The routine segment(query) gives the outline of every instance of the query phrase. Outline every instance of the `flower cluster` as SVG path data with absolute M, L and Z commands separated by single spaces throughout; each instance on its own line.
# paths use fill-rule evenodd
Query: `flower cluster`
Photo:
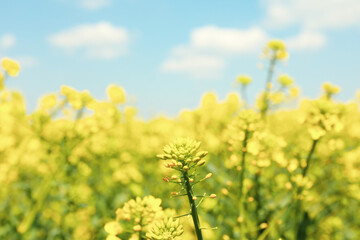
M 280 75 L 278 79 L 278 81 L 281 85 L 282 87 L 286 87 L 291 85 L 295 82 L 294 81 L 289 75 L 285 74 L 281 75 Z
M 154 222 L 149 228 L 149 230 L 147 234 L 146 232 L 146 237 L 147 237 L 151 240 L 179 240 L 179 236 L 183 235 L 184 230 L 182 225 L 180 225 L 179 220 L 175 220 L 172 218 L 165 218 L 161 220 Z
M 342 106 L 333 102 L 333 101 L 325 99 L 319 99 L 321 100 L 308 101 L 303 103 L 302 108 L 304 108 L 306 112 L 301 120 L 308 125 L 308 130 L 312 138 L 312 139 L 316 140 L 323 136 L 330 131 L 339 131 L 344 127 L 340 120 L 342 110 Z
M 339 93 L 340 91 L 340 87 L 334 85 L 330 83 L 324 83 L 322 86 L 323 91 L 325 92 L 325 96 L 330 99 L 333 95 Z
M 201 143 L 189 138 L 178 138 L 173 142 L 168 145 L 166 145 L 163 149 L 164 154 L 158 154 L 157 157 L 162 160 L 168 160 L 165 166 L 169 168 L 172 168 L 179 171 L 184 171 L 186 172 L 196 167 L 201 166 L 205 164 L 205 160 L 203 158 L 209 153 L 206 151 L 198 151 Z
M 163 215 L 161 204 L 161 199 L 154 198 L 153 196 L 147 196 L 142 199 L 138 196 L 135 200 L 133 199 L 125 203 L 123 207 L 116 210 L 117 220 L 125 220 L 133 223 L 137 226 L 138 225 L 149 224 Z
M 231 123 L 228 127 L 228 131 L 230 135 L 229 138 L 228 142 L 230 146 L 230 151 L 234 150 L 238 148 L 237 145 L 241 143 L 245 140 L 246 141 L 250 139 L 252 135 L 252 133 L 261 128 L 262 124 L 260 120 L 261 118 L 259 114 L 252 110 L 244 110 L 239 113 L 239 114 Z
M 277 60 L 286 59 L 288 56 L 288 54 L 286 50 L 286 47 L 283 41 L 279 40 L 272 40 L 270 41 L 269 41 L 264 51 L 265 56 L 269 58 L 270 59 L 279 59 Z
M 93 100 L 93 99 L 88 91 L 85 90 L 81 92 L 79 92 L 72 88 L 67 86 L 63 86 L 62 85 L 61 90 L 62 95 L 64 95 L 69 103 L 73 108 L 78 110 L 82 108 L 86 105 Z
M 1 60 L 1 65 L 7 75 L 12 77 L 16 77 L 18 74 L 20 70 L 20 66 L 19 63 L 13 60 L 8 58 L 5 58 Z M 1 71 L 0 72 L 0 90 L 3 90 L 4 88 L 4 83 L 6 75 Z
M 104 227 L 105 231 L 109 234 L 107 240 L 118 240 L 122 238 L 130 237 L 137 240 L 137 236 L 143 237 L 145 234 L 153 236 L 157 231 L 153 230 L 155 229 L 153 224 L 157 224 L 156 226 L 162 226 L 159 222 L 163 221 L 164 217 L 166 219 L 167 215 L 160 205 L 161 205 L 161 199 L 156 198 L 150 195 L 143 198 L 138 197 L 129 201 L 125 203 L 123 207 L 116 210 L 116 220 L 108 222 Z M 171 236 L 180 236 L 182 233 L 182 225 L 179 224 L 179 221 L 174 221 L 170 218 L 167 222 L 167 226 L 171 226 L 166 229 L 162 227 L 162 231 L 167 231 L 174 234 Z M 150 232 L 149 230 L 150 225 L 152 230 Z M 176 229 L 171 228 L 176 226 Z M 167 238 L 160 238 L 163 239 L 169 239 Z M 124 231 L 125 228 L 128 231 Z

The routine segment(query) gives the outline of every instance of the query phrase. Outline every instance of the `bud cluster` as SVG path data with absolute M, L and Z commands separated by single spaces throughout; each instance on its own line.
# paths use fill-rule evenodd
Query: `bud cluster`
M 340 120 L 341 112 L 341 106 L 336 104 L 330 100 L 325 99 L 304 103 L 304 109 L 306 106 L 307 114 L 303 117 L 305 117 L 304 122 L 309 126 L 308 130 L 313 139 L 316 140 L 323 136 L 330 131 L 340 131 L 343 127 L 343 126 Z
M 162 160 L 168 160 L 164 167 L 172 168 L 181 172 L 186 172 L 195 167 L 204 165 L 206 160 L 202 159 L 209 153 L 206 151 L 198 151 L 201 143 L 196 141 L 189 138 L 178 138 L 173 142 L 165 146 L 163 149 L 164 154 L 158 154 L 157 157 Z
M 154 198 L 153 196 L 147 196 L 142 199 L 138 197 L 125 203 L 123 207 L 116 210 L 116 219 L 105 224 L 104 229 L 108 234 L 107 239 L 111 240 L 128 239 L 138 239 L 138 235 L 145 237 L 145 233 L 147 233 L 147 237 L 151 239 L 177 239 L 174 237 L 180 236 L 183 231 L 182 227 L 178 221 L 174 221 L 171 219 L 167 219 L 168 213 L 161 208 L 161 199 Z M 159 236 L 159 232 L 163 233 L 161 238 L 155 238 Z M 131 238 L 129 238 L 129 234 L 131 234 Z M 170 236 L 167 238 L 164 236 Z M 167 231 L 168 235 L 165 234 Z
M 131 221 L 135 224 L 139 224 L 140 225 L 144 224 L 148 224 L 152 222 L 156 219 L 160 217 L 162 214 L 161 199 L 154 198 L 153 196 L 147 196 L 142 199 L 139 197 L 136 198 L 136 200 L 133 199 L 125 203 L 123 207 L 116 210 L 117 220 L 122 220 Z
M 164 219 L 157 221 L 150 225 L 149 230 L 146 235 L 146 237 L 150 240 L 178 240 L 184 231 L 183 227 L 184 226 L 180 225 L 179 220 L 175 220 L 172 218 L 164 218 Z

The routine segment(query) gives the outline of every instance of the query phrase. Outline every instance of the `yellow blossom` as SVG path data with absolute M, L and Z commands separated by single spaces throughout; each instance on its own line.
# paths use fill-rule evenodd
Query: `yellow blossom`
M 271 59 L 277 59 L 281 60 L 282 59 L 286 59 L 288 56 L 288 54 L 286 50 L 286 47 L 283 41 L 279 40 L 272 40 L 270 41 L 269 41 L 264 51 L 265 55 Z
M 13 60 L 8 58 L 3 58 L 1 64 L 3 68 L 7 73 L 8 75 L 13 77 L 17 76 L 20 70 L 20 66 L 19 63 Z
M 245 85 L 249 85 L 247 84 L 251 83 L 252 80 L 250 76 L 244 75 L 239 75 L 236 79 L 238 83 L 240 83 L 245 86 Z
M 115 103 L 120 104 L 125 102 L 125 93 L 124 89 L 118 86 L 114 85 L 110 85 L 109 87 L 108 85 L 107 92 L 108 96 L 113 103 Z
M 288 86 L 292 85 L 294 81 L 289 75 L 286 74 L 282 74 L 284 75 L 279 76 L 278 81 L 281 85 L 285 87 Z

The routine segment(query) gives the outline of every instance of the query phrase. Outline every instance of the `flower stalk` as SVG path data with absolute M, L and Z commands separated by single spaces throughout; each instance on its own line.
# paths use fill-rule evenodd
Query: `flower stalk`
M 242 203 L 243 193 L 243 186 L 245 171 L 246 152 L 246 150 L 248 140 L 249 132 L 246 128 L 245 132 L 245 136 L 243 142 L 242 148 L 241 167 L 240 177 L 239 182 L 240 182 L 239 193 L 239 198 Z
M 269 108 L 269 95 L 271 87 L 271 84 L 273 76 L 275 66 L 276 62 L 276 57 L 272 57 L 270 61 L 266 81 L 264 94 L 263 99 L 263 107 L 261 110 L 261 114 L 262 118 L 266 118 L 265 117 Z
M 200 227 L 200 223 L 198 215 L 197 208 L 194 198 L 192 190 L 192 187 L 189 181 L 189 178 L 187 172 L 183 172 L 183 177 L 185 181 L 186 191 L 187 195 L 191 210 L 191 214 L 193 221 L 195 230 L 197 237 L 198 240 L 203 240 L 202 232 L 201 231 Z
M 159 159 L 167 161 L 165 167 L 173 169 L 180 172 L 180 176 L 173 175 L 171 178 L 167 177 L 162 178 L 165 182 L 176 183 L 180 185 L 184 191 L 183 193 L 175 192 L 172 193 L 173 196 L 187 196 L 190 206 L 190 213 L 185 214 L 177 217 L 191 215 L 193 220 L 195 232 L 198 240 L 203 240 L 198 213 L 198 207 L 204 198 L 207 197 L 205 193 L 203 196 L 198 196 L 194 194 L 193 189 L 194 185 L 208 179 L 212 176 L 212 173 L 208 173 L 205 177 L 198 180 L 196 172 L 197 169 L 205 164 L 204 158 L 208 152 L 204 151 L 198 151 L 201 143 L 188 138 L 180 138 L 165 146 L 163 150 L 164 154 L 158 154 L 157 156 Z M 211 194 L 208 198 L 215 198 L 216 194 Z M 195 203 L 198 197 L 200 198 L 198 204 Z
M 299 223 L 296 227 L 295 235 L 295 239 L 299 240 L 306 239 L 306 231 L 307 223 L 309 218 L 308 213 L 304 211 L 303 213 L 301 205 L 301 199 L 300 201 L 299 197 L 303 189 L 304 188 L 300 186 L 297 191 L 297 199 L 295 211 L 295 216 L 301 215 L 300 216 Z M 311 159 L 314 152 L 315 152 L 316 146 L 319 140 L 320 139 L 314 139 L 311 146 L 309 153 L 306 159 L 306 165 L 302 170 L 302 176 L 305 177 L 310 164 Z

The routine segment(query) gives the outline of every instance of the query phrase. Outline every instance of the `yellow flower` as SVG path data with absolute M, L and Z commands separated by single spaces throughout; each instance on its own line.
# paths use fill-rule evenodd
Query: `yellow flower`
M 300 92 L 299 88 L 295 87 L 291 87 L 289 91 L 290 91 L 290 96 L 294 98 L 298 96 L 300 93 Z
M 143 222 L 151 222 L 159 217 L 159 215 L 163 214 L 161 204 L 161 199 L 154 198 L 154 197 L 150 195 L 143 198 L 137 197 L 135 200 L 133 199 L 125 203 L 123 208 L 120 208 L 116 210 L 117 219 L 120 220 L 135 221 L 137 217 L 143 219 Z
M 245 86 L 245 85 L 249 85 L 247 84 L 251 83 L 252 80 L 250 76 L 244 75 L 239 75 L 236 80 L 237 80 L 238 83 L 240 83 Z
M 122 232 L 122 228 L 120 224 L 118 224 L 120 223 L 116 221 L 112 221 L 107 223 L 106 223 L 104 227 L 105 231 L 111 235 L 117 235 L 121 233 Z
M 42 109 L 48 110 L 56 106 L 57 104 L 57 98 L 55 94 L 51 94 L 44 96 L 40 101 L 40 105 Z
M 322 85 L 322 89 L 326 92 L 326 94 L 330 95 L 338 93 L 340 90 L 341 89 L 337 86 L 333 85 L 330 83 L 325 83 Z
M 2 58 L 2 66 L 4 69 L 8 74 L 10 76 L 14 77 L 18 75 L 20 69 L 20 65 L 15 61 L 8 58 L 4 58 L 3 60 Z
M 93 100 L 93 99 L 88 91 L 86 90 L 79 92 L 72 88 L 67 86 L 61 86 L 61 94 L 65 96 L 70 105 L 75 109 L 78 110 L 85 106 L 91 105 L 91 103 Z
M 284 99 L 284 94 L 281 92 L 276 92 L 278 93 L 274 93 L 270 94 L 269 98 L 274 104 L 278 104 L 282 102 Z
M 107 92 L 108 96 L 113 103 L 117 103 L 120 104 L 125 102 L 125 93 L 124 89 L 118 86 L 114 85 L 110 85 L 109 87 L 108 85 Z
M 278 79 L 278 82 L 283 86 L 285 87 L 293 84 L 294 80 L 288 75 L 286 74 L 281 75 Z
M 280 59 L 286 59 L 288 56 L 288 54 L 286 50 L 286 47 L 283 41 L 279 40 L 270 40 L 267 45 L 264 51 L 265 55 L 270 58 Z

